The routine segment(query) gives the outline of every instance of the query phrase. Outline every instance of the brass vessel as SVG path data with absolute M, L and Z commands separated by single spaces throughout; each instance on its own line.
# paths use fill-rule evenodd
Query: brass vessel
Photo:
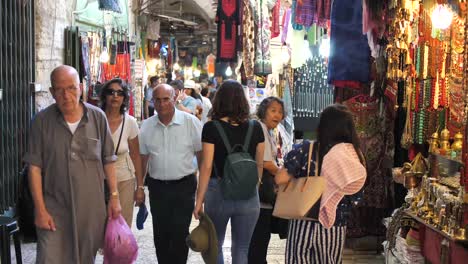
M 450 131 L 446 128 L 445 128 L 441 131 L 440 136 L 440 149 L 447 151 L 450 150 L 450 141 L 449 143 L 450 135 Z
M 439 143 L 439 136 L 437 132 L 434 132 L 431 136 L 429 140 L 429 152 L 432 153 L 436 153 L 437 149 L 438 151 Z
M 451 149 L 455 151 L 461 151 L 463 146 L 463 134 L 459 132 L 457 132 L 454 136 L 454 141 L 451 146 Z

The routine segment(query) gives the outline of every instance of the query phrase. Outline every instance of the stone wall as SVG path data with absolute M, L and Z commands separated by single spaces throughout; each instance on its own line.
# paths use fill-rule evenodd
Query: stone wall
M 64 31 L 66 27 L 72 25 L 72 12 L 74 9 L 74 0 L 35 0 L 35 19 L 36 65 L 36 85 L 36 110 L 41 110 L 54 102 L 54 101 L 49 91 L 50 83 L 49 77 L 50 73 L 55 67 L 64 63 Z

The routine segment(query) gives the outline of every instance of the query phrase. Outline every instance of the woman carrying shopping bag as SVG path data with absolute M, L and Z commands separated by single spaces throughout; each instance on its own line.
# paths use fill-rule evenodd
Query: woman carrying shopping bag
M 366 173 L 364 158 L 360 150 L 359 143 L 351 114 L 345 106 L 338 104 L 334 104 L 324 109 L 321 115 L 317 131 L 317 142 L 305 141 L 300 144 L 294 145 L 292 150 L 287 154 L 284 160 L 284 167 L 275 176 L 276 184 L 283 186 L 289 182 L 293 182 L 298 178 L 305 177 L 314 172 L 316 177 L 323 177 L 324 183 L 324 188 L 320 188 L 321 196 L 313 207 L 317 209 L 317 215 L 312 216 L 318 220 L 311 220 L 309 215 L 290 220 L 286 249 L 286 264 L 324 263 L 331 264 L 341 263 L 346 231 L 346 220 L 352 206 L 359 201 L 359 192 L 365 183 Z M 283 208 L 275 208 L 276 213 L 281 214 Z M 277 199 L 277 205 L 281 204 Z M 283 191 L 281 186 L 279 192 Z M 283 198 L 278 195 L 278 199 Z
M 122 208 L 122 214 L 127 224 L 131 228 L 133 216 L 133 210 L 134 204 L 139 205 L 144 204 L 145 196 L 144 192 L 143 179 L 139 149 L 139 143 L 138 136 L 139 130 L 136 119 L 126 113 L 129 105 L 130 96 L 130 92 L 126 83 L 120 79 L 113 79 L 104 84 L 100 94 L 101 108 L 105 113 L 112 133 L 112 138 L 114 143 L 115 153 L 117 156 L 116 167 L 116 171 L 118 186 L 118 193 Z

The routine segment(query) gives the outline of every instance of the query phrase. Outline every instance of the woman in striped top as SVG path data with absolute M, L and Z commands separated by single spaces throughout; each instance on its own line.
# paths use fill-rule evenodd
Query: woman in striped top
M 335 154 L 337 149 L 347 148 L 346 152 L 338 153 L 338 156 L 347 162 L 355 160 L 358 164 L 355 166 L 360 166 L 358 180 L 358 190 L 362 188 L 365 178 L 364 159 L 359 148 L 359 143 L 351 114 L 345 106 L 336 104 L 323 109 L 317 131 L 318 135 L 316 142 L 307 141 L 294 145 L 292 150 L 287 154 L 284 160 L 284 167 L 275 175 L 275 181 L 279 184 L 287 182 L 292 177 L 305 177 L 307 173 L 307 166 L 309 145 L 314 143 L 314 149 L 318 149 L 319 161 L 317 165 L 317 150 L 312 153 L 310 172 L 315 172 L 315 166 L 319 165 L 319 175 L 323 175 L 323 162 L 326 155 L 335 147 Z M 302 220 L 290 220 L 286 249 L 286 264 L 318 263 L 327 264 L 341 263 L 346 231 L 346 220 L 352 206 L 358 203 L 361 195 L 359 192 L 353 195 L 340 196 L 336 208 L 336 218 L 332 217 L 332 224 L 328 221 L 325 228 L 320 215 L 320 221 Z M 338 192 L 329 187 L 326 192 L 332 192 L 335 199 Z M 346 164 L 335 164 L 339 167 L 346 168 Z M 324 192 L 322 199 L 327 196 Z M 320 213 L 322 214 L 322 203 Z M 342 162 L 337 159 L 337 163 Z M 353 193 L 357 191 L 355 187 Z

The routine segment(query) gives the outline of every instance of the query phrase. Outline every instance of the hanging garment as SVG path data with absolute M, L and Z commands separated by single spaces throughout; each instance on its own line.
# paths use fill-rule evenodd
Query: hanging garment
M 364 188 L 362 200 L 360 206 L 352 209 L 348 224 L 348 235 L 352 237 L 359 237 L 369 235 L 381 235 L 385 234 L 385 228 L 382 224 L 382 219 L 387 214 L 390 209 L 392 199 L 391 190 L 392 183 L 391 170 L 393 166 L 394 140 L 394 120 L 393 109 L 385 105 L 382 115 L 379 110 L 380 106 L 377 98 L 362 94 L 353 97 L 343 102 L 348 108 L 353 115 L 357 134 L 359 138 L 362 152 L 366 158 L 367 172 L 368 177 Z
M 216 20 L 218 26 L 217 29 L 218 44 L 217 51 L 217 57 L 218 61 L 236 62 L 237 42 L 237 28 L 238 24 L 239 8 L 237 4 L 237 0 L 218 0 L 218 6 Z
M 271 38 L 275 38 L 279 36 L 281 31 L 280 26 L 280 16 L 281 2 L 282 1 L 278 0 L 277 1 L 272 11 L 271 26 L 270 30 L 271 32 Z
M 333 9 L 331 20 L 331 26 L 330 49 L 328 82 L 331 84 L 335 81 L 356 81 L 364 83 L 368 83 L 370 78 L 370 51 L 366 35 L 362 35 L 362 0 L 335 0 L 332 7 Z
M 147 39 L 158 40 L 160 37 L 160 21 L 158 20 L 149 20 L 147 26 L 146 37 Z
M 81 64 L 80 71 L 83 70 L 83 74 L 87 80 L 89 86 L 91 79 L 90 59 L 90 49 L 89 40 L 87 36 L 82 36 L 81 38 L 80 36 L 81 50 L 81 54 L 80 58 Z
M 258 0 L 254 8 L 254 18 L 258 32 L 258 34 L 256 37 L 256 49 L 254 69 L 254 73 L 257 75 L 267 75 L 272 73 L 271 57 L 270 50 L 270 41 L 271 37 L 270 24 L 270 11 L 274 6 L 276 2 L 275 0 Z
M 117 0 L 98 0 L 99 6 L 99 10 L 110 11 L 116 12 L 117 13 L 121 13 L 121 9 L 119 5 L 119 1 Z
M 301 0 L 303 1 L 298 1 L 296 5 L 295 19 L 295 23 L 305 26 L 307 28 L 311 26 L 312 24 L 317 22 L 317 16 L 316 12 L 317 8 L 317 0 Z
M 250 0 L 242 0 L 243 3 L 242 8 L 243 17 L 242 15 L 242 30 L 243 34 L 242 41 L 243 50 L 242 55 L 242 60 L 243 66 L 241 70 L 245 76 L 245 78 L 250 80 L 254 79 L 254 71 L 255 49 L 255 24 L 253 14 L 253 7 Z
M 296 9 L 298 2 L 297 0 L 293 0 L 292 2 L 291 9 L 291 24 L 293 29 L 296 30 L 302 30 L 303 28 L 303 26 L 299 24 L 296 23 Z
M 329 24 L 332 2 L 336 2 L 337 1 L 325 0 L 317 0 L 317 21 L 318 25 L 324 27 L 328 27 Z M 362 0 L 358 0 L 359 3 Z M 351 2 L 355 0 L 350 1 Z
M 283 24 L 282 22 L 283 28 L 283 33 L 282 31 L 281 41 L 283 44 L 287 42 L 287 38 L 289 31 L 290 24 L 291 18 L 291 9 L 289 8 L 284 12 L 283 19 Z

